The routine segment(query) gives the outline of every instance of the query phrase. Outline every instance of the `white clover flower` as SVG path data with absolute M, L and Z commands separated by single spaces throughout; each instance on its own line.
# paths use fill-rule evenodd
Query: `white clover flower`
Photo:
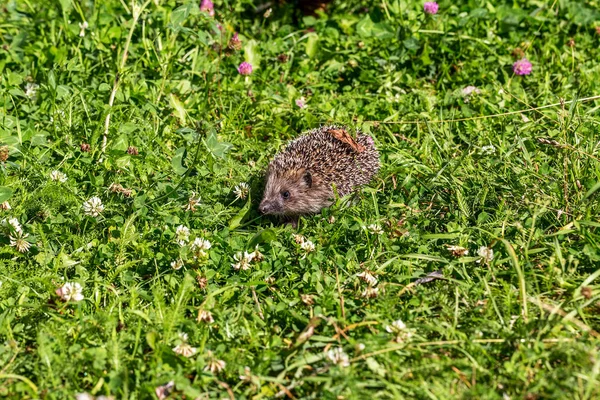
M 265 283 L 269 284 L 267 285 L 271 285 L 275 284 L 276 280 L 277 279 L 273 276 L 270 276 L 265 279 Z
M 20 232 L 22 232 L 22 228 L 17 218 L 12 218 L 8 220 L 8 223 L 13 227 L 15 231 Z
M 198 315 L 197 320 L 198 322 L 213 323 L 214 321 L 214 319 L 211 312 L 206 310 L 204 310 L 200 309 Z
M 469 250 L 468 249 L 461 246 L 455 245 L 450 245 L 446 248 L 456 257 L 460 257 L 465 256 L 469 254 Z
M 183 342 L 172 349 L 175 353 L 183 356 L 188 358 L 193 356 L 197 352 L 197 348 L 193 347 L 187 343 Z
M 236 270 L 246 270 L 250 269 L 250 264 L 252 261 L 254 257 L 254 253 L 249 253 L 245 251 L 243 252 L 245 253 L 239 252 L 235 255 L 234 256 L 234 260 L 237 262 L 231 265 Z
M 163 400 L 167 398 L 171 393 L 175 387 L 175 383 L 172 379 L 172 381 L 170 381 L 166 384 L 155 388 L 155 393 L 159 400 Z
M 309 253 L 315 251 L 315 245 L 312 241 L 308 240 L 304 240 L 300 245 L 301 248 L 307 253 Z
M 33 99 L 36 95 L 39 88 L 39 86 L 38 84 L 29 82 L 29 83 L 26 84 L 25 89 L 25 96 L 29 98 L 29 99 Z
M 486 155 L 491 155 L 495 153 L 496 151 L 496 150 L 495 146 L 491 145 L 486 145 L 488 146 L 482 146 L 480 150 L 481 154 Z
M 83 203 L 83 205 L 84 213 L 89 216 L 96 217 L 100 215 L 103 211 L 104 210 L 104 206 L 100 198 L 96 196 L 94 196 L 90 198 L 90 199 Z
M 246 366 L 245 368 L 244 366 L 244 374 L 239 376 L 239 379 L 244 382 L 251 382 L 252 380 L 252 374 L 250 368 Z
M 7 220 L 6 218 L 2 220 L 2 226 L 9 229 L 13 230 L 18 233 L 22 233 L 22 228 L 17 218 L 10 218 Z
M 384 233 L 383 229 L 379 225 L 375 224 L 372 224 L 368 226 L 368 230 L 373 234 L 380 235 Z
M 461 94 L 465 103 L 469 103 L 470 99 L 473 95 L 480 94 L 481 92 L 477 87 L 473 86 L 467 86 L 461 90 Z
M 211 248 L 211 244 L 208 240 L 200 238 L 196 238 L 192 243 L 191 245 L 191 249 L 194 253 L 195 258 L 204 258 L 208 256 L 208 255 L 207 251 Z
M 200 289 L 206 289 L 208 282 L 207 278 L 203 276 L 198 276 L 197 275 L 196 280 Z
M 378 296 L 379 292 L 379 288 L 370 286 L 369 286 L 361 293 L 361 297 L 366 298 L 374 298 Z
M 67 282 L 60 288 L 56 290 L 56 294 L 64 301 L 80 301 L 84 299 L 82 292 L 82 286 L 78 283 Z
M 395 335 L 394 342 L 400 343 L 409 340 L 413 335 L 412 329 L 408 329 L 404 322 L 400 320 L 395 320 L 392 324 L 385 327 L 386 331 Z
M 295 100 L 296 107 L 297 106 L 301 109 L 305 108 L 306 106 L 306 99 L 303 97 L 301 97 Z
M 296 244 L 302 244 L 304 242 L 305 238 L 301 235 L 293 234 L 293 238 Z
M 121 184 L 114 182 L 108 187 L 108 190 L 112 192 L 113 193 L 122 193 L 126 190 Z
M 263 260 L 264 259 L 264 255 L 259 251 L 258 245 L 256 245 L 254 252 L 250 254 L 252 254 L 252 259 L 257 261 L 259 262 Z
M 369 284 L 370 286 L 374 286 L 377 285 L 377 281 L 378 282 L 376 278 L 370 271 L 366 270 L 356 275 L 358 276 L 357 277 Z
M 50 174 L 50 179 L 53 181 L 57 181 L 63 183 L 67 181 L 67 175 L 57 170 L 53 170 Z
M 189 338 L 188 334 L 184 332 L 179 332 L 178 335 L 180 340 L 184 342 L 187 342 Z
M 480 93 L 480 91 L 477 87 L 473 86 L 467 86 L 461 90 L 461 94 L 464 96 L 469 96 L 473 94 L 473 93 L 478 94 Z
M 185 226 L 181 225 L 179 225 L 176 229 L 175 235 L 175 239 L 177 243 L 181 246 L 185 246 L 189 240 L 190 232 L 189 228 Z
M 333 363 L 342 367 L 346 367 L 350 366 L 350 363 L 348 355 L 344 352 L 342 348 L 336 348 L 329 350 L 327 353 L 327 358 Z
M 80 31 L 79 35 L 80 37 L 84 37 L 85 35 L 85 31 L 88 27 L 89 26 L 87 21 L 83 21 L 83 23 L 79 23 Z
M 405 324 L 402 320 L 397 320 L 393 322 L 391 323 L 393 324 L 385 326 L 385 330 L 389 333 L 398 333 L 404 330 L 407 328 Z
M 195 194 L 197 193 L 192 191 L 192 193 L 188 200 L 187 206 L 183 206 L 186 211 L 190 211 L 192 212 L 196 211 L 196 207 L 200 202 L 200 197 Z
M 245 200 L 249 193 L 250 188 L 248 184 L 244 182 L 242 182 L 235 186 L 234 190 L 233 190 L 236 195 L 236 200 L 239 199 L 243 200 L 244 198 Z
M 225 367 L 226 366 L 226 362 L 222 360 L 217 359 L 213 354 L 211 351 L 207 351 L 207 358 L 208 356 L 207 364 L 204 369 L 204 371 L 209 371 L 214 374 L 215 374 L 222 371 Z
M 308 294 L 302 294 L 301 297 L 301 301 L 306 305 L 310 306 L 314 304 L 314 300 L 312 295 Z
M 491 249 L 485 246 L 481 246 L 478 251 L 478 255 L 482 258 L 481 259 L 476 261 L 479 263 L 483 261 L 486 264 L 492 261 L 494 257 L 494 251 Z
M 10 242 L 10 246 L 16 247 L 16 250 L 22 253 L 28 252 L 31 245 L 26 239 L 29 235 L 21 231 L 17 231 L 9 236 Z
M 10 202 L 6 201 L 0 204 L 0 209 L 3 210 L 10 210 L 12 208 L 9 203 Z
M 192 243 L 190 248 L 194 251 L 199 250 L 208 250 L 210 249 L 212 245 L 211 244 L 208 240 L 200 238 L 196 238 Z
M 82 392 L 84 393 L 79 393 L 75 395 L 76 400 L 92 400 L 96 399 L 90 394 L 86 392 Z
M 176 260 L 171 262 L 171 266 L 174 270 L 178 270 L 182 268 L 184 264 L 183 260 L 180 258 Z

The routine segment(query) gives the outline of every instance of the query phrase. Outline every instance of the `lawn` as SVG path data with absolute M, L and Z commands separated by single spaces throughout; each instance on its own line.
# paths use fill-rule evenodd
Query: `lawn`
M 0 0 L 0 399 L 409 399 L 600 399 L 600 131 L 600 0 L 523 1 L 443 0 L 436 6 L 407 0 L 334 0 L 325 13 L 305 17 L 292 2 L 152 0 L 137 3 L 126 0 Z M 371 184 L 314 215 L 301 218 L 297 229 L 258 212 L 266 164 L 286 143 L 303 132 L 330 123 L 371 135 L 380 153 L 381 169 Z

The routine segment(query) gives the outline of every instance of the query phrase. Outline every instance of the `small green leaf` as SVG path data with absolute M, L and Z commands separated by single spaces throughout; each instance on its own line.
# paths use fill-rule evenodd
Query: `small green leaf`
M 303 18 L 303 23 L 307 26 L 312 26 L 316 25 L 318 21 L 317 20 L 314 16 L 306 16 L 304 17 Z
M 217 137 L 216 133 L 213 131 L 206 137 L 205 144 L 208 150 L 216 157 L 225 158 L 226 154 L 232 146 L 229 142 L 220 142 Z
M 129 145 L 128 138 L 127 134 L 122 134 L 114 141 L 112 147 L 114 150 L 125 151 L 126 151 Z
M 31 141 L 30 142 L 31 146 L 48 146 L 48 142 L 47 135 L 46 133 L 36 133 L 31 137 Z
M 127 155 L 125 155 L 115 160 L 115 165 L 120 169 L 126 169 L 130 166 L 131 162 L 131 156 Z
M 136 123 L 131 122 L 128 122 L 121 124 L 118 131 L 122 133 L 128 134 L 131 133 L 140 128 L 140 125 Z
M 254 235 L 250 240 L 248 244 L 248 248 L 251 249 L 255 248 L 257 244 L 265 243 L 269 243 L 276 239 L 276 234 L 274 230 L 269 228 L 262 230 Z
M 188 17 L 190 14 L 192 3 L 188 3 L 177 8 L 172 12 L 171 17 L 171 22 L 173 29 L 178 30 Z
M 187 170 L 187 169 L 183 164 L 184 156 L 185 158 L 186 149 L 185 147 L 181 147 L 176 150 L 175 154 L 172 159 L 171 163 L 174 170 L 178 175 L 183 175 Z
M 146 193 L 142 195 L 139 195 L 135 197 L 134 202 L 134 207 L 138 209 L 144 207 L 147 197 Z
M 233 230 L 240 226 L 240 225 L 242 221 L 249 211 L 251 206 L 251 198 L 248 194 L 248 198 L 243 208 L 239 211 L 237 215 L 230 220 L 229 225 L 229 230 Z
M 411 37 L 406 39 L 403 41 L 403 44 L 406 49 L 415 51 L 419 49 L 420 48 L 420 44 L 418 40 L 419 39 L 413 38 L 415 37 Z
M 260 64 L 260 54 L 258 50 L 258 43 L 254 40 L 249 40 L 244 47 L 244 58 L 246 62 L 250 63 L 253 67 L 255 69 L 259 68 Z
M 316 33 L 312 33 L 307 36 L 309 37 L 308 38 L 305 47 L 306 54 L 311 58 L 312 58 L 316 55 L 318 48 L 319 37 Z
M 586 193 L 584 197 L 584 200 L 586 200 L 595 193 L 599 188 L 600 190 L 600 181 L 599 181 L 589 190 Z
M 56 83 L 56 79 L 55 74 L 53 70 L 52 70 L 48 73 L 48 77 L 47 82 L 50 88 L 52 89 L 56 89 L 57 84 Z
M 375 358 L 371 357 L 370 357 L 366 359 L 366 363 L 369 369 L 373 372 L 381 376 L 385 376 L 386 372 L 385 368 L 380 365 Z
M 64 15 L 68 15 L 72 9 L 73 7 L 71 0 L 60 0 L 61 7 L 63 11 Z
M 0 186 L 0 203 L 7 201 L 12 196 L 14 192 L 13 189 L 10 188 L 5 186 Z
M 151 331 L 146 334 L 146 341 L 150 347 L 150 348 L 155 349 L 156 343 L 156 333 L 153 331 Z M 151 320 L 147 317 L 144 318 L 148 321 L 150 321 Z M 141 312 L 138 313 L 135 314 L 141 314 Z M 134 310 L 132 311 L 136 311 L 138 310 Z
M 182 125 L 185 125 L 187 113 L 183 104 L 175 95 L 171 94 L 170 93 L 169 100 L 172 108 L 173 108 L 175 112 L 175 116 L 180 120 Z
M 367 14 L 356 26 L 356 30 L 359 36 L 366 38 L 372 36 L 374 25 L 374 24 L 369 15 Z
M 20 74 L 13 72 L 9 72 L 8 75 L 8 82 L 9 86 L 16 86 L 21 85 L 21 84 L 23 81 L 23 76 Z
M 386 39 L 390 39 L 394 38 L 395 35 L 392 27 L 391 27 L 386 23 L 378 23 L 373 25 L 371 32 L 373 36 L 379 39 L 385 40 Z

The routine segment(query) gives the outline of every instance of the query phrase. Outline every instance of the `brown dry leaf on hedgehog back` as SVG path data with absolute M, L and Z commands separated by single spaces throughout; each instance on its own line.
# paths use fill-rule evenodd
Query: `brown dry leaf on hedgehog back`
M 366 148 L 364 146 L 356 142 L 354 138 L 344 129 L 331 129 L 327 131 L 335 138 L 340 141 L 347 144 L 354 150 L 359 153 L 363 152 Z

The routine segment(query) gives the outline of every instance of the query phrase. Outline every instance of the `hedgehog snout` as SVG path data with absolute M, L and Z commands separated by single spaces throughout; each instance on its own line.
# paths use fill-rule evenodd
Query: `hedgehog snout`
M 265 202 L 261 202 L 261 204 L 259 206 L 259 212 L 263 214 L 267 214 L 269 210 L 269 204 Z
M 281 206 L 275 203 L 276 202 L 269 201 L 265 199 L 261 203 L 259 207 L 259 211 L 263 214 L 270 214 L 275 213 L 280 210 Z

